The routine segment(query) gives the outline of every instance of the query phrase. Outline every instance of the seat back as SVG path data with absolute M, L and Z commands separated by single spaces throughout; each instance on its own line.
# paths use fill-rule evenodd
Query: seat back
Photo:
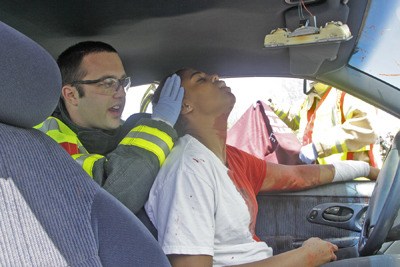
M 83 170 L 57 143 L 41 132 L 31 128 L 49 116 L 56 106 L 61 92 L 61 77 L 54 59 L 40 46 L 19 32 L 0 22 L 0 187 L 0 266 L 169 266 L 168 260 L 154 238 L 132 213 L 108 193 L 93 182 Z
M 1 241 L 0 266 L 21 266 L 25 265 L 36 266 L 96 265 L 101 266 L 97 251 L 97 245 L 95 236 L 92 230 L 91 219 L 91 205 L 97 189 L 80 171 L 76 166 L 54 142 L 36 130 L 24 130 L 11 126 L 0 124 L 0 201 Z

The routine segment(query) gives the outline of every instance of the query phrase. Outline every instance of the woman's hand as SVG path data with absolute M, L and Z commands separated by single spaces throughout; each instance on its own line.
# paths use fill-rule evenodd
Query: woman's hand
M 305 241 L 300 249 L 304 249 L 307 260 L 308 266 L 319 266 L 323 264 L 337 259 L 335 252 L 339 249 L 336 245 L 326 241 L 322 240 L 319 238 L 314 237 Z

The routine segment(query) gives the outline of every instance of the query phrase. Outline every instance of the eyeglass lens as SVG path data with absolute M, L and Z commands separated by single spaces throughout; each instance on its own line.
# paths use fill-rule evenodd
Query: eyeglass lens
M 109 94 L 112 94 L 118 91 L 121 86 L 126 93 L 128 89 L 129 89 L 131 84 L 130 77 L 126 77 L 121 79 L 109 78 L 109 81 L 108 88 L 106 87 L 103 88 L 108 91 Z M 114 90 L 108 90 L 112 88 Z

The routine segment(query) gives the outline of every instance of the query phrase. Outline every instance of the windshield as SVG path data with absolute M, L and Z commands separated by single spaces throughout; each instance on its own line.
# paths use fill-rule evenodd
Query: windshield
M 370 8 L 367 20 L 362 33 L 355 52 L 351 58 L 349 64 L 353 67 L 358 69 L 376 78 L 384 81 L 400 89 L 400 5 L 400 1 L 396 0 L 387 0 L 385 1 L 373 1 Z M 395 12 L 387 9 L 393 9 L 395 6 Z

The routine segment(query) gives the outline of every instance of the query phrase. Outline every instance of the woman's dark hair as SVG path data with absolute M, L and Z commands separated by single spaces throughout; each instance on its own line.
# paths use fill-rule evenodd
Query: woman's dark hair
M 172 76 L 173 74 L 177 74 L 182 80 L 183 72 L 189 68 L 183 68 L 171 74 L 170 74 L 163 79 L 162 79 L 154 93 L 152 99 L 152 106 L 154 107 L 158 103 L 160 96 L 161 92 L 168 77 Z M 174 124 L 174 129 L 176 130 L 179 137 L 180 137 L 186 134 L 185 130 L 185 126 L 184 119 L 179 115 L 178 119 L 175 125 Z

